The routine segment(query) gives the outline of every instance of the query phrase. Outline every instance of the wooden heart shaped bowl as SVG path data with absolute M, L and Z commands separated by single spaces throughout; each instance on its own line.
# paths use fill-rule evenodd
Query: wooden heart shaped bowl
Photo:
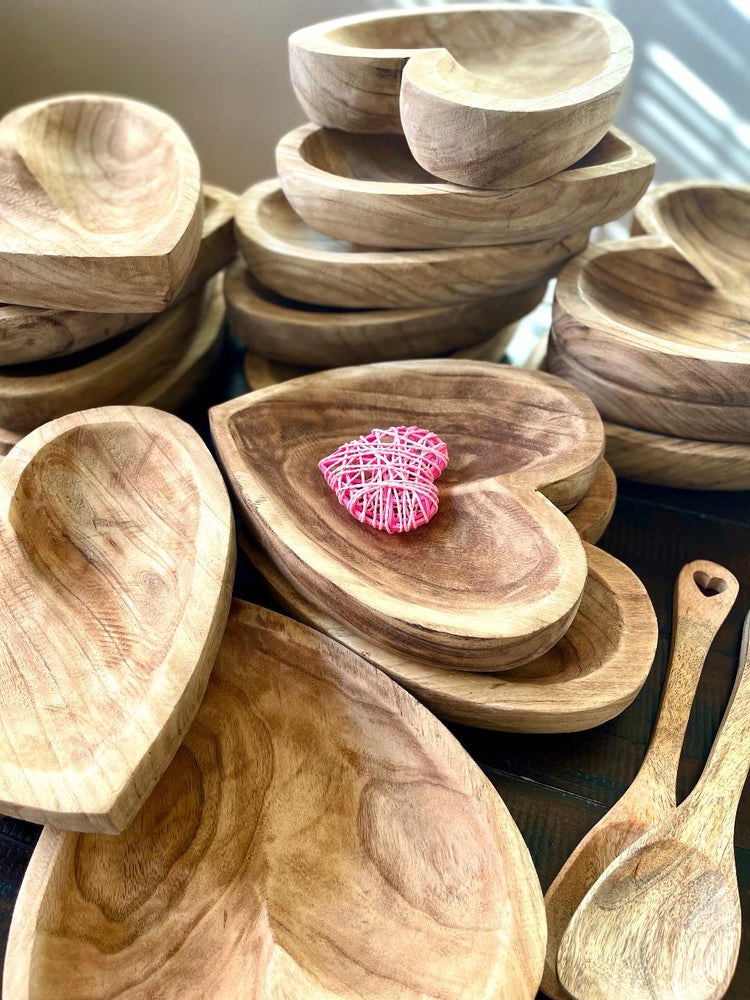
M 36 308 L 25 306 L 0 305 L 0 366 L 22 364 L 71 354 L 105 341 L 156 317 L 151 313 L 108 313 Z M 201 241 L 197 257 L 184 283 L 175 297 L 173 304 L 177 304 L 202 287 L 210 277 L 227 264 L 236 253 L 233 226 L 235 195 L 223 189 L 203 184 L 203 219 Z
M 410 658 L 360 636 L 321 611 L 299 594 L 265 555 L 247 545 L 244 534 L 240 535 L 242 548 L 264 580 L 277 602 L 290 614 L 346 646 L 396 680 L 439 717 L 447 721 L 493 730 L 531 733 L 574 732 L 600 725 L 622 712 L 634 700 L 646 680 L 655 656 L 659 625 L 644 586 L 626 566 L 602 550 L 586 544 L 589 573 L 579 609 L 566 634 L 544 655 L 518 668 L 498 674 L 458 671 Z
M 345 311 L 319 308 L 280 297 L 255 279 L 241 260 L 227 269 L 225 288 L 229 321 L 233 335 L 253 353 L 270 360 L 295 366 L 322 368 L 385 360 L 396 360 L 442 354 L 458 348 L 472 346 L 531 312 L 543 298 L 548 282 L 542 281 L 526 289 L 463 303 L 417 309 Z
M 731 444 L 697 440 L 690 440 L 651 433 L 605 421 L 606 443 L 606 454 L 618 476 L 636 481 L 674 488 L 719 491 L 750 490 L 750 444 Z
M 170 117 L 147 104 L 121 98 L 91 94 L 77 94 L 40 101 L 14 110 L 0 121 L 0 302 L 36 306 L 104 312 L 157 312 L 169 305 L 190 271 L 199 248 L 202 219 L 199 161 L 186 135 Z
M 528 187 L 499 192 L 464 187 L 440 181 L 425 171 L 414 159 L 403 136 L 354 134 L 307 124 L 291 132 L 279 142 L 276 152 L 277 171 L 285 194 L 293 209 L 312 227 L 332 237 L 371 247 L 411 249 L 490 245 L 562 238 L 568 233 L 599 226 L 628 212 L 645 192 L 653 175 L 654 159 L 650 153 L 619 130 L 612 128 L 592 150 L 564 171 Z
M 646 205 L 638 209 L 636 229 L 647 233 L 630 240 L 592 245 L 563 269 L 557 282 L 552 327 L 558 344 L 578 363 L 605 378 L 641 392 L 698 403 L 750 406 L 750 335 L 747 318 L 750 307 L 750 186 L 687 183 L 657 187 L 645 197 Z
M 441 723 L 393 681 L 341 645 L 281 615 L 235 600 L 203 705 L 168 770 L 130 827 L 118 838 L 44 830 L 27 872 L 14 915 L 4 976 L 4 996 L 16 1000 L 66 1000 L 121 995 L 195 1000 L 282 996 L 288 1000 L 420 1000 L 533 1000 L 541 978 L 546 936 L 540 885 L 522 837 L 493 786 Z
M 15 446 L 0 465 L 0 491 L 3 588 L 0 671 L 0 812 L 66 829 L 118 832 L 130 822 L 173 757 L 200 703 L 228 614 L 235 554 L 232 512 L 219 472 L 196 432 L 172 415 L 148 408 L 110 407 L 71 414 L 35 430 Z
M 420 308 L 463 302 L 527 288 L 555 275 L 564 262 L 588 244 L 588 229 L 561 238 L 500 246 L 418 250 L 374 250 L 330 238 L 307 225 L 293 210 L 276 179 L 251 186 L 238 200 L 235 221 L 238 244 L 251 271 L 261 283 L 285 298 L 319 305 L 359 309 Z
M 331 616 L 375 640 L 407 654 L 467 670 L 509 669 L 546 652 L 565 632 L 576 611 L 586 578 L 586 559 L 579 536 L 560 510 L 574 506 L 587 492 L 598 472 L 604 443 L 602 424 L 591 401 L 555 377 L 480 361 L 437 359 L 386 363 L 326 371 L 261 390 L 213 408 L 210 414 L 212 434 L 220 460 L 251 531 L 296 589 Z M 317 463 L 341 444 L 375 428 L 405 424 L 427 428 L 446 442 L 451 461 L 438 482 L 440 510 L 429 524 L 404 536 L 387 535 L 360 524 L 340 505 L 318 469 Z
M 525 186 L 558 173 L 592 149 L 607 132 L 632 64 L 632 39 L 622 24 L 608 13 L 583 8 L 527 7 L 516 4 L 486 4 L 358 15 L 325 22 L 295 32 L 289 39 L 291 78 L 298 99 L 312 122 L 355 133 L 404 132 L 415 159 L 434 176 L 471 187 L 510 188 Z

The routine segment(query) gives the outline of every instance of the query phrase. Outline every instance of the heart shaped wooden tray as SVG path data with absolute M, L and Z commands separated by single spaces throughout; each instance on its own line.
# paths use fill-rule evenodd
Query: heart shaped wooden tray
M 170 408 L 180 406 L 196 382 L 215 357 L 220 347 L 225 310 L 220 276 L 176 306 L 170 308 L 136 332 L 125 335 L 125 341 L 114 348 L 109 343 L 60 360 L 10 368 L 0 375 L 0 424 L 7 431 L 23 434 L 49 420 L 80 409 L 120 403 L 133 403 Z
M 308 226 L 289 205 L 278 181 L 274 179 L 251 186 L 239 199 L 235 219 L 238 244 L 253 274 L 260 282 L 286 298 L 328 306 L 351 308 L 421 308 L 482 298 L 526 288 L 554 276 L 566 260 L 584 248 L 588 240 L 588 230 L 558 239 L 490 247 L 425 250 L 372 250 L 329 238 Z
M 282 298 L 256 281 L 241 260 L 227 270 L 225 282 L 228 315 L 232 333 L 254 353 L 286 364 L 317 368 L 436 355 L 476 343 L 531 312 L 543 298 L 547 284 L 546 279 L 526 289 L 464 303 L 408 310 L 385 310 L 331 311 Z
M 684 439 L 654 434 L 606 421 L 606 456 L 619 476 L 646 483 L 668 487 L 717 491 L 738 490 L 750 490 L 750 444 L 727 444 L 705 441 Z
M 558 508 L 569 509 L 585 495 L 597 475 L 603 448 L 603 429 L 593 404 L 577 390 L 552 376 L 479 361 L 438 359 L 409 362 L 394 362 L 326 371 L 255 392 L 213 408 L 210 414 L 213 439 L 242 514 L 261 544 L 299 591 L 332 616 L 373 639 L 411 655 L 469 670 L 509 669 L 544 653 L 563 635 L 575 613 L 586 578 L 586 560 L 579 537 Z M 452 460 L 439 481 L 440 511 L 429 524 L 405 536 L 387 535 L 359 524 L 336 500 L 316 465 L 340 444 L 374 428 L 405 423 L 426 427 L 445 439 Z
M 29 434 L 0 463 L 4 591 L 0 691 L 0 812 L 68 829 L 121 831 L 131 820 L 171 760 L 200 703 L 228 614 L 235 555 L 233 524 L 228 497 L 218 471 L 197 433 L 173 415 L 141 407 L 109 407 L 68 415 Z
M 656 188 L 646 196 L 646 207 L 638 209 L 636 231 L 648 230 L 648 236 L 591 246 L 562 270 L 556 288 L 553 327 L 558 344 L 578 363 L 605 378 L 642 392 L 699 403 L 750 406 L 750 335 L 747 324 L 750 296 L 746 288 L 750 273 L 750 186 L 693 182 Z
M 332 640 L 281 615 L 235 600 L 203 705 L 173 762 L 131 826 L 119 838 L 44 830 L 27 873 L 14 914 L 5 969 L 4 996 L 27 1000 L 132 995 L 196 1000 L 275 996 L 296 1000 L 332 1000 L 440 997 L 444 1000 L 533 1000 L 541 977 L 546 936 L 540 886 L 524 841 L 491 783 L 438 721 L 389 678 Z
M 155 318 L 153 313 L 106 313 L 43 309 L 24 306 L 0 305 L 0 365 L 21 364 L 74 353 L 102 342 Z M 197 257 L 187 278 L 175 297 L 175 304 L 201 288 L 209 278 L 228 263 L 236 253 L 233 226 L 235 195 L 221 188 L 203 184 L 203 221 L 201 241 Z
M 654 173 L 653 155 L 620 131 L 612 128 L 596 147 L 566 170 L 528 187 L 498 193 L 439 181 L 416 163 L 403 136 L 354 134 L 307 124 L 289 133 L 277 144 L 276 163 L 283 190 L 291 206 L 310 226 L 332 237 L 371 247 L 414 249 L 505 244 L 557 238 L 616 219 L 632 208 L 645 192 Z
M 513 670 L 497 674 L 459 672 L 404 656 L 358 635 L 316 608 L 294 589 L 269 559 L 256 550 L 248 547 L 241 533 L 241 545 L 281 606 L 295 617 L 345 645 L 400 683 L 439 717 L 449 721 L 493 730 L 542 733 L 578 731 L 597 726 L 621 713 L 635 699 L 647 677 L 656 651 L 658 627 L 653 607 L 641 582 L 626 566 L 602 550 L 586 544 L 589 572 L 580 606 L 566 634 L 544 656 Z
M 199 248 L 202 220 L 199 161 L 186 135 L 173 119 L 147 104 L 106 95 L 76 94 L 36 102 L 14 110 L 0 122 L 0 302 L 34 306 L 107 312 L 157 312 L 168 306 L 188 275 Z
M 603 418 L 624 425 L 673 436 L 730 443 L 750 443 L 750 405 L 715 404 L 696 402 L 648 393 L 612 381 L 581 365 L 562 348 L 553 332 L 550 336 L 547 357 L 547 370 L 573 383 L 593 400 Z
M 594 147 L 608 131 L 632 62 L 632 39 L 622 24 L 609 14 L 584 8 L 527 7 L 516 4 L 451 6 L 432 11 L 379 12 L 327 21 L 293 33 L 289 43 L 291 76 L 296 95 L 309 118 L 319 124 L 356 133 L 404 132 L 415 159 L 431 174 L 469 187 L 508 188 L 525 186 L 560 172 Z

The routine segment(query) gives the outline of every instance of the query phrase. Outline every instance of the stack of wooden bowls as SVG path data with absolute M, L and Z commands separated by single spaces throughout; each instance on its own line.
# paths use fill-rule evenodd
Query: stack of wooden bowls
M 95 95 L 73 95 L 39 102 L 14 110 L 0 122 L 0 141 L 3 147 L 0 205 L 0 316 L 0 446 L 4 454 L 18 438 L 49 420 L 80 409 L 114 403 L 137 403 L 171 409 L 180 406 L 206 374 L 220 350 L 225 310 L 221 277 L 213 277 L 236 253 L 233 230 L 234 194 L 201 183 L 200 166 L 195 151 L 181 128 L 164 113 L 135 101 Z
M 595 403 L 606 422 L 608 458 L 619 475 L 666 486 L 720 490 L 750 488 L 750 187 L 716 182 L 678 182 L 653 188 L 636 208 L 632 239 L 592 246 L 564 268 L 557 285 L 547 367 L 582 389 Z
M 363 15 L 320 24 L 293 34 L 290 40 L 291 76 L 296 95 L 312 122 L 282 137 L 277 149 L 278 178 L 252 186 L 239 200 L 235 228 L 246 266 L 236 265 L 226 280 L 227 305 L 232 330 L 254 356 L 249 368 L 275 363 L 313 368 L 461 353 L 477 358 L 500 360 L 514 323 L 541 301 L 548 279 L 587 244 L 591 228 L 620 216 L 639 200 L 654 173 L 651 154 L 610 125 L 633 52 L 628 33 L 614 17 L 598 12 L 500 6 L 481 9 L 463 7 Z
M 530 732 L 575 731 L 598 725 L 622 711 L 635 698 L 651 667 L 657 641 L 656 619 L 646 591 L 631 571 L 595 544 L 611 517 L 616 495 L 615 477 L 602 458 L 604 432 L 594 405 L 578 389 L 546 374 L 472 360 L 440 358 L 364 365 L 316 373 L 245 395 L 211 410 L 211 434 L 247 529 L 245 550 L 278 603 L 287 611 L 345 645 L 394 678 L 442 718 L 491 729 Z M 407 413 L 410 422 L 439 434 L 449 447 L 450 463 L 438 481 L 439 509 L 430 523 L 408 534 L 387 534 L 360 523 L 339 503 L 318 468 L 319 460 L 373 427 L 399 426 Z

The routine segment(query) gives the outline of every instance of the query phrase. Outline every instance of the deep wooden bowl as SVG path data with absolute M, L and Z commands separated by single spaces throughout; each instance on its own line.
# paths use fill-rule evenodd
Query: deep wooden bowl
M 200 245 L 202 217 L 199 161 L 186 135 L 169 116 L 146 104 L 104 95 L 78 94 L 44 100 L 16 109 L 0 121 L 0 302 L 45 307 L 119 313 L 160 311 L 171 303 L 191 269 Z
M 288 1000 L 422 1000 L 533 1000 L 541 978 L 546 936 L 540 885 L 522 837 L 494 788 L 446 729 L 404 690 L 348 649 L 286 617 L 236 601 L 202 707 L 173 762 L 131 826 L 118 838 L 44 830 L 27 872 L 14 915 L 5 967 L 4 996 L 18 1000 L 66 1000 L 121 995 L 190 1000 L 284 997 Z
M 543 298 L 548 282 L 542 281 L 526 289 L 463 303 L 417 309 L 340 311 L 319 308 L 280 297 L 255 279 L 241 260 L 227 271 L 225 282 L 228 315 L 232 333 L 254 353 L 272 360 L 292 365 L 321 368 L 435 355 L 476 344 L 532 311 Z
M 643 585 L 627 567 L 604 551 L 586 544 L 589 572 L 580 606 L 567 632 L 548 653 L 516 669 L 497 674 L 456 671 L 405 656 L 360 636 L 315 607 L 293 588 L 270 559 L 243 543 L 243 548 L 281 606 L 292 615 L 348 647 L 393 678 L 443 720 L 481 728 L 517 732 L 573 732 L 597 726 L 621 713 L 634 700 L 647 678 L 656 651 L 658 628 L 655 613 Z
M 404 132 L 415 159 L 431 174 L 459 184 L 483 188 L 513 188 L 535 183 L 570 166 L 595 146 L 608 131 L 632 62 L 632 39 L 622 24 L 609 14 L 591 9 L 492 4 L 451 6 L 433 10 L 371 13 L 324 22 L 293 33 L 289 43 L 291 75 L 296 94 L 309 119 L 319 124 L 358 133 Z
M 154 318 L 151 313 L 106 313 L 0 305 L 0 366 L 20 364 L 71 354 L 105 341 Z M 228 263 L 236 253 L 233 225 L 235 194 L 205 183 L 202 188 L 203 196 L 203 221 L 200 247 L 192 268 L 174 300 L 175 305 L 201 288 L 209 278 Z
M 374 250 L 331 239 L 308 226 L 292 209 L 276 179 L 255 184 L 239 198 L 235 220 L 238 244 L 252 273 L 266 286 L 288 299 L 350 309 L 419 308 L 463 302 L 527 288 L 553 276 L 568 259 L 587 245 L 588 230 L 557 239 L 490 247 L 422 250 Z
M 332 237 L 371 247 L 412 249 L 491 245 L 561 238 L 569 233 L 601 225 L 628 212 L 644 194 L 653 175 L 654 156 L 619 130 L 612 128 L 592 150 L 568 168 L 531 186 L 499 192 L 466 187 L 439 181 L 416 163 L 403 136 L 353 134 L 308 124 L 289 132 L 277 145 L 276 162 L 282 187 L 291 206 L 310 226 Z
M 0 489 L 3 589 L 0 670 L 0 808 L 4 814 L 68 829 L 116 832 L 129 824 L 174 755 L 199 706 L 227 618 L 235 558 L 233 523 L 228 497 L 217 468 L 196 432 L 173 415 L 147 408 L 117 406 L 70 414 L 27 435 L 0 463 Z
M 666 487 L 717 491 L 750 490 L 750 444 L 729 444 L 698 440 L 690 440 L 655 434 L 606 421 L 606 455 L 619 477 Z
M 583 394 L 552 376 L 479 361 L 438 359 L 377 364 L 322 372 L 248 394 L 211 410 L 213 440 L 242 514 L 257 539 L 296 588 L 328 614 L 378 642 L 411 655 L 468 670 L 509 669 L 544 653 L 564 634 L 575 613 L 586 579 L 586 560 L 579 537 L 563 514 L 586 494 L 598 471 L 603 448 L 603 430 L 594 406 Z M 317 462 L 341 444 L 366 432 L 405 423 L 427 428 L 445 439 L 452 460 L 439 480 L 440 510 L 429 524 L 404 536 L 388 535 L 360 524 L 339 504 L 318 470 Z

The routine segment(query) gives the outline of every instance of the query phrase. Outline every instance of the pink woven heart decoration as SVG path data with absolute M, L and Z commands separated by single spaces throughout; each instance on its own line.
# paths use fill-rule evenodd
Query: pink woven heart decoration
M 438 491 L 434 482 L 448 465 L 448 448 L 436 434 L 415 426 L 401 427 L 373 430 L 368 434 L 343 445 L 319 463 L 319 468 L 340 502 L 357 520 L 389 533 L 407 532 L 427 523 L 438 510 Z

